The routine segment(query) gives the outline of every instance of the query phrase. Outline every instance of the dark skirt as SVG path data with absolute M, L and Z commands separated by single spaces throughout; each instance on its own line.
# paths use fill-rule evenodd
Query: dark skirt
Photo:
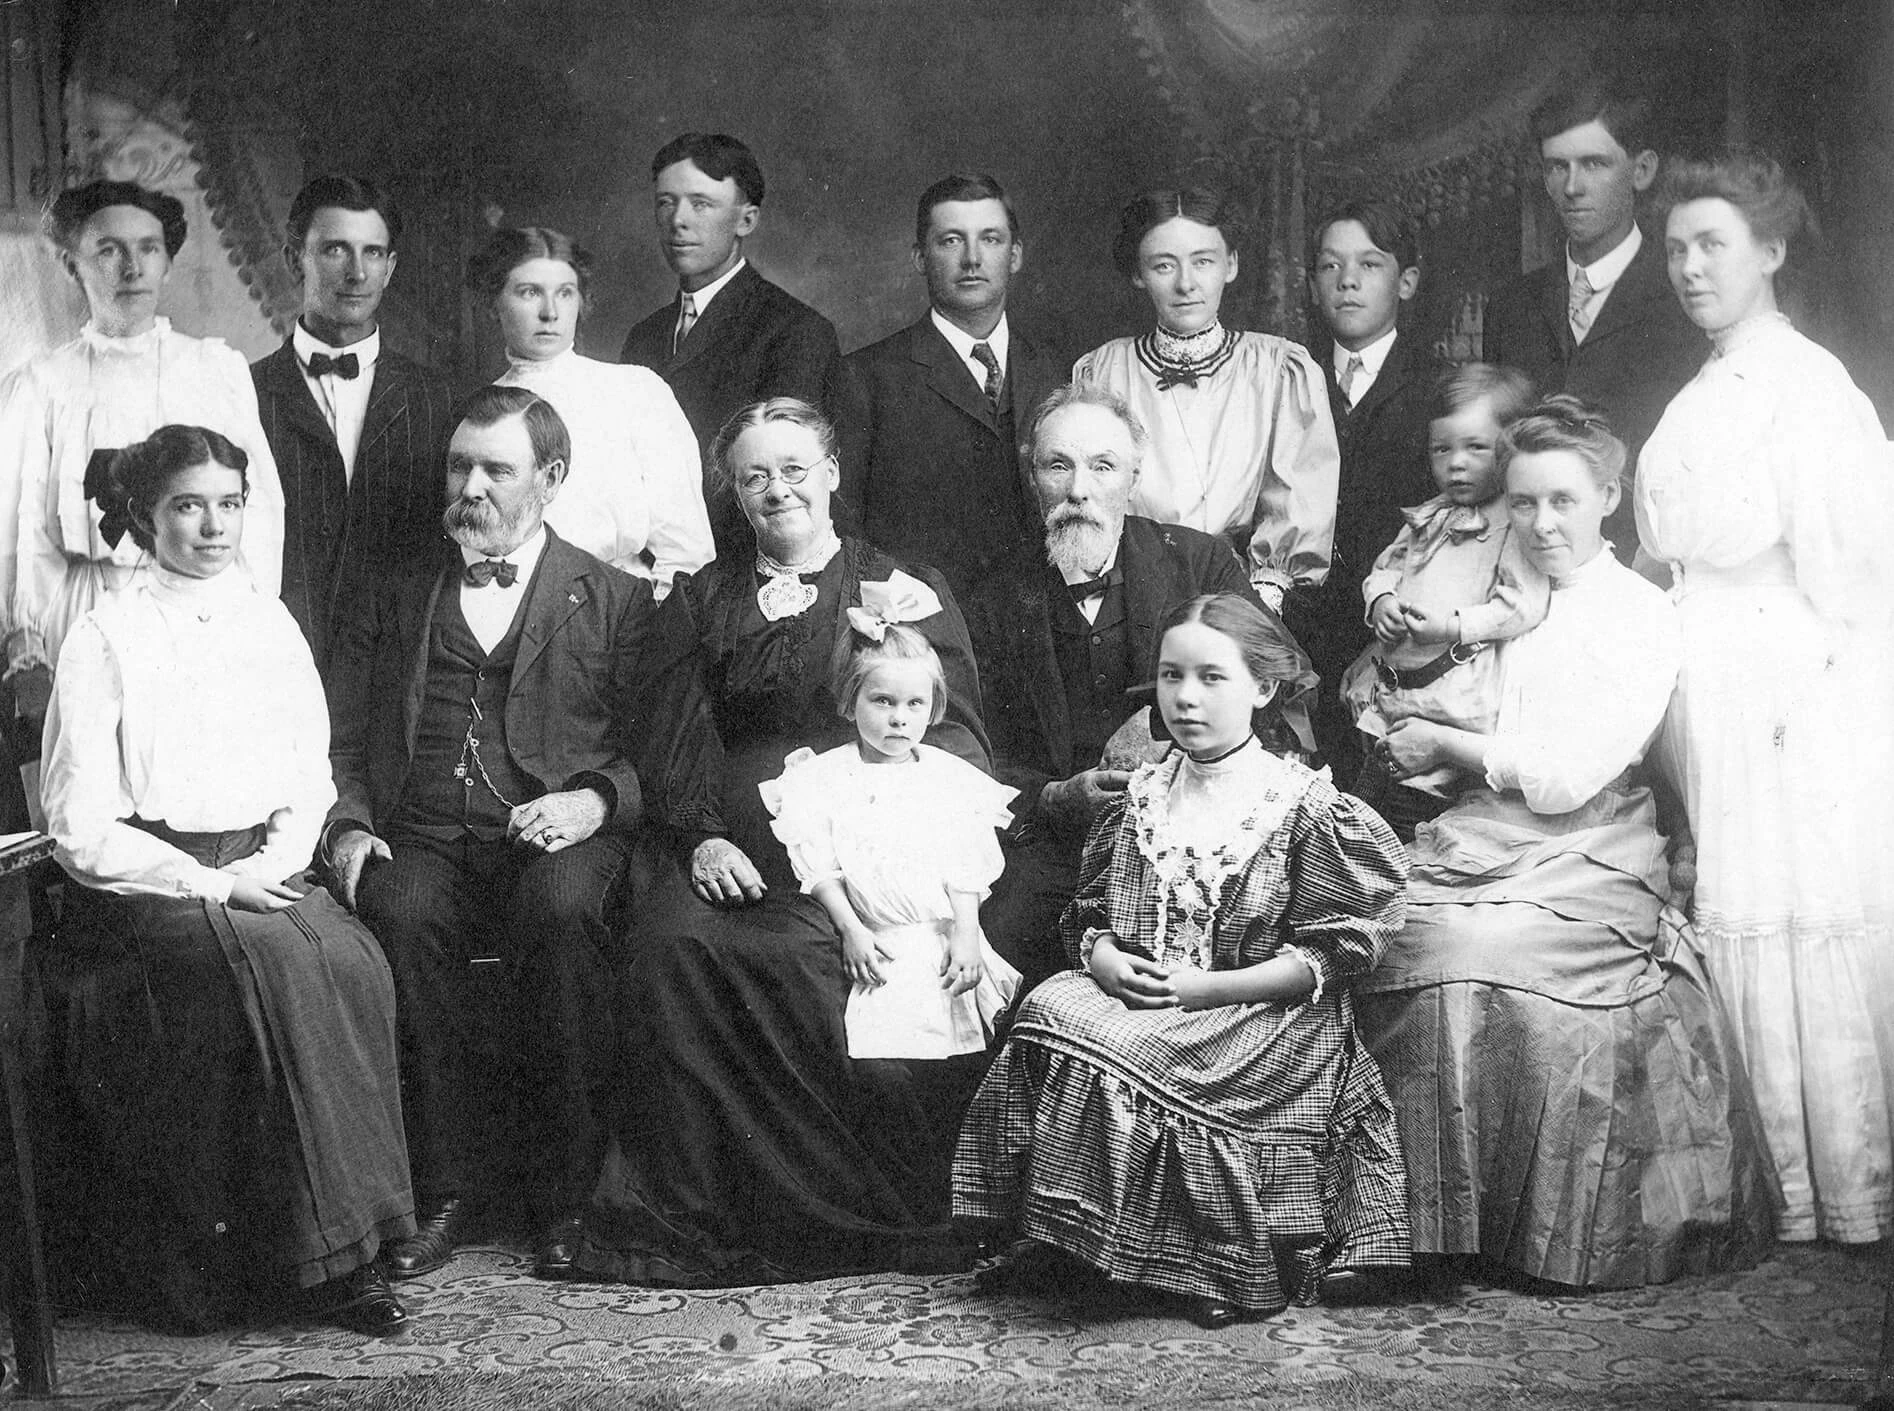
M 86 1215 L 107 1228 L 119 1224 L 157 1264 L 210 1270 L 265 1265 L 308 1287 L 372 1260 L 381 1243 L 413 1232 L 413 1208 L 397 1084 L 393 988 L 386 962 L 369 932 L 319 887 L 285 911 L 265 915 L 166 896 L 110 894 L 69 884 L 63 924 L 38 959 L 49 1016 L 49 1082 L 88 1168 L 82 1173 Z M 262 833 L 179 835 L 152 829 L 213 866 L 252 851 Z
M 721 1287 L 894 1270 L 916 1272 L 969 1267 L 972 1246 L 949 1228 L 949 1173 L 958 1122 L 985 1068 L 985 1053 L 935 1061 L 850 1059 L 843 1020 L 849 984 L 842 974 L 839 936 L 820 905 L 801 893 L 755 831 L 738 826 L 772 885 L 762 903 L 732 911 L 709 907 L 690 893 L 681 864 L 648 857 L 619 997 L 626 1030 L 627 1092 L 606 1163 L 586 1217 L 581 1266 L 592 1275 L 636 1284 Z M 781 750 L 764 752 L 738 766 L 756 772 L 781 773 Z

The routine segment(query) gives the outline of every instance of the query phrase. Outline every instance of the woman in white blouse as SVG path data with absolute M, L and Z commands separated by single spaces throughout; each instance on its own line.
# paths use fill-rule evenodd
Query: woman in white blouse
M 1132 502 L 1132 512 L 1165 523 L 1177 523 L 1231 540 L 1253 584 L 1272 608 L 1280 609 L 1289 589 L 1319 586 L 1329 573 L 1338 493 L 1339 449 L 1323 372 L 1304 348 L 1274 335 L 1225 329 L 1218 319 L 1223 291 L 1238 276 L 1238 224 L 1234 209 L 1220 193 L 1203 188 L 1146 192 L 1125 206 L 1112 254 L 1117 267 L 1153 304 L 1157 321 L 1150 333 L 1112 340 L 1076 362 L 1072 380 L 1104 385 L 1129 403 L 1150 435 Z
M 670 389 L 659 375 L 643 367 L 605 363 L 579 354 L 574 345 L 589 286 L 590 255 L 557 230 L 533 227 L 497 229 L 468 266 L 467 287 L 489 304 L 505 340 L 509 366 L 496 383 L 527 388 L 554 406 L 570 430 L 573 461 L 557 502 L 547 508 L 546 521 L 565 539 L 617 568 L 653 581 L 655 597 L 663 599 L 677 574 L 694 572 L 714 557 L 696 437 Z
M 1635 509 L 1643 550 L 1670 566 L 1684 644 L 1678 696 L 1663 738 L 1663 757 L 1683 793 L 1699 851 L 1694 918 L 1710 967 L 1730 1008 L 1785 1196 L 1779 1238 L 1871 1242 L 1894 1233 L 1894 736 L 1894 572 L 1888 549 L 1890 470 L 1887 439 L 1873 407 L 1835 357 L 1795 330 L 1777 307 L 1776 280 L 1808 210 L 1773 159 L 1736 152 L 1715 161 L 1680 163 L 1665 175 L 1669 276 L 1690 318 L 1710 336 L 1707 363 L 1671 402 L 1640 456 Z
M 1398 776 L 1446 766 L 1465 772 L 1471 785 L 1452 809 L 1416 830 L 1407 928 L 1358 987 L 1358 1023 L 1391 1088 L 1409 1169 L 1416 1253 L 1477 1256 L 1539 1279 L 1576 1286 L 1626 1287 L 1753 1261 L 1769 1237 L 1772 1193 L 1739 1064 L 1704 979 L 1689 927 L 1673 906 L 1665 846 L 1650 793 L 1634 772 L 1663 719 L 1678 670 L 1676 615 L 1661 592 L 1620 564 L 1603 541 L 1602 520 L 1618 502 L 1625 450 L 1599 416 L 1573 397 L 1553 397 L 1510 426 L 1505 443 L 1508 514 L 1528 556 L 1554 585 L 1548 615 L 1538 628 L 1501 646 L 1498 726 L 1487 736 L 1417 719 L 1400 722 L 1379 747 Z
M 139 580 L 75 624 L 64 644 L 45 730 L 42 804 L 71 882 L 62 925 L 43 962 L 66 1098 L 95 1154 L 87 1223 L 123 1234 L 89 1244 L 134 1256 L 119 1280 L 145 1284 L 160 1315 L 197 1328 L 239 1312 L 271 1285 L 302 1288 L 305 1307 L 372 1335 L 395 1331 L 407 1317 L 374 1262 L 380 1245 L 414 1230 L 396 1067 L 394 987 L 373 936 L 303 874 L 335 794 L 329 769 L 327 707 L 306 641 L 283 605 L 232 566 L 242 547 L 250 493 L 243 451 L 213 430 L 169 425 L 113 458 L 96 488 L 105 530 L 122 530 L 150 560 Z
M 172 197 L 125 182 L 93 181 L 60 194 L 48 222 L 64 263 L 85 293 L 90 318 L 76 340 L 26 365 L 0 386 L 0 555 L 0 630 L 6 633 L 6 671 L 23 714 L 38 716 L 67 631 L 99 601 L 133 583 L 146 568 L 146 555 L 130 538 L 103 533 L 92 498 L 109 455 L 171 422 L 211 426 L 245 450 L 252 484 L 242 565 L 267 597 L 280 592 L 284 502 L 272 454 L 261 428 L 252 378 L 242 355 L 219 340 L 193 338 L 175 331 L 155 310 L 187 230 L 182 205 Z

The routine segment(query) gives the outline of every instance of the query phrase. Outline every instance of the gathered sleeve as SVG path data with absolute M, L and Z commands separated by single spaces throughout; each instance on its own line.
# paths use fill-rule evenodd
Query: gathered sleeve
M 1371 610 L 1376 600 L 1384 594 L 1398 594 L 1400 582 L 1414 547 L 1414 533 L 1411 526 L 1403 525 L 1395 540 L 1377 556 L 1372 567 L 1363 580 L 1362 589 L 1365 613 Z
M 1459 609 L 1459 641 L 1463 644 L 1500 641 L 1519 637 L 1544 621 L 1552 594 L 1549 580 L 1527 560 L 1516 534 L 1507 528 L 1493 586 L 1485 602 Z
M 759 791 L 772 818 L 771 831 L 783 844 L 804 895 L 809 894 L 823 882 L 844 880 L 834 837 L 833 804 L 838 801 L 838 782 L 822 757 L 805 747 L 786 755 L 783 774 L 776 779 L 759 784 Z M 852 743 L 841 748 L 854 750 Z
M 1409 863 L 1406 850 L 1378 814 L 1357 799 L 1323 784 L 1309 788 L 1289 825 L 1289 898 L 1283 917 L 1288 946 L 1315 972 L 1315 997 L 1326 993 L 1333 984 L 1359 977 L 1373 968 L 1403 925 Z
M 636 409 L 631 421 L 635 461 L 642 477 L 649 510 L 649 525 L 646 543 L 654 595 L 661 602 L 668 594 L 676 575 L 693 573 L 714 558 L 712 535 L 704 494 L 700 453 L 697 438 L 669 386 L 656 374 L 639 366 L 621 369 L 634 378 Z
M 1281 360 L 1272 383 L 1268 436 L 1248 552 L 1250 582 L 1259 589 L 1266 584 L 1280 588 L 1320 586 L 1326 579 L 1331 565 L 1339 489 L 1340 449 L 1323 373 L 1307 350 L 1279 339 Z
M 1535 813 L 1560 815 L 1584 805 L 1627 768 L 1639 761 L 1663 720 L 1681 664 L 1681 640 L 1674 609 L 1662 591 L 1614 564 L 1606 566 L 1624 579 L 1626 588 L 1593 604 L 1572 603 L 1577 621 L 1561 623 L 1570 589 L 1557 594 L 1546 625 L 1503 647 L 1499 728 L 1489 740 L 1485 756 L 1486 783 L 1496 790 L 1518 790 Z
M 254 381 L 241 353 L 215 340 L 206 343 L 205 354 L 221 387 L 221 400 L 228 409 L 224 423 L 214 428 L 244 450 L 248 458 L 246 474 L 250 491 L 245 504 L 241 556 L 257 588 L 268 598 L 280 597 L 285 536 L 285 497 L 274 455 L 261 425 Z
M 1890 579 L 1894 579 L 1882 535 L 1890 519 L 1894 458 L 1873 406 L 1838 364 L 1824 357 L 1825 376 L 1807 386 L 1786 388 L 1769 430 L 1767 453 L 1775 473 L 1784 534 L 1794 562 L 1797 584 L 1825 620 L 1853 627 L 1886 623 L 1894 607 L 1890 600 Z
M 226 866 L 229 873 L 277 883 L 308 868 L 337 793 L 330 758 L 330 720 L 325 694 L 305 638 L 285 609 L 271 601 L 275 693 L 271 697 L 270 720 L 258 726 L 269 730 L 286 792 L 286 803 L 269 816 L 265 844 L 256 853 Z
M 155 894 L 220 903 L 228 901 L 234 874 L 202 865 L 178 848 L 122 821 L 136 812 L 124 772 L 121 739 L 123 674 L 104 632 L 89 618 L 75 626 L 64 644 L 45 724 L 43 742 L 42 799 L 49 832 L 57 842 L 57 859 L 70 876 L 85 886 L 122 894 Z
M 998 834 L 1012 823 L 1011 804 L 1020 792 L 950 755 L 938 758 L 939 793 L 943 814 L 951 818 L 951 828 L 943 830 L 942 875 L 947 890 L 976 893 L 984 900 L 1004 869 L 1005 861 Z
M 54 544 L 45 542 L 46 499 L 51 478 L 50 408 L 35 369 L 30 363 L 0 383 L 0 524 L 9 527 L 0 536 L 0 601 L 3 605 L 8 674 L 45 661 L 45 648 L 31 606 L 40 598 L 35 585 L 42 576 L 48 549 L 54 564 L 63 571 L 63 559 Z
M 1069 963 L 1082 967 L 1088 933 L 1098 930 L 1113 931 L 1122 947 L 1136 947 L 1137 937 L 1125 935 L 1114 926 L 1112 885 L 1113 865 L 1120 833 L 1126 821 L 1129 799 L 1127 792 L 1112 795 L 1094 819 L 1082 849 L 1074 895 L 1060 916 L 1060 935 Z

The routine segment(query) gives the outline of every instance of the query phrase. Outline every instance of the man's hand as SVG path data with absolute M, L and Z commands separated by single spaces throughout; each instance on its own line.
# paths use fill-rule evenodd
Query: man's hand
M 1384 645 L 1395 645 L 1407 636 L 1408 629 L 1401 603 L 1395 594 L 1390 592 L 1379 595 L 1370 607 L 1369 624 L 1379 642 Z
M 1065 780 L 1049 782 L 1042 791 L 1041 807 L 1060 828 L 1082 833 L 1113 796 L 1124 791 L 1131 775 L 1126 770 L 1090 769 L 1079 773 Z
M 596 789 L 580 789 L 551 793 L 514 807 L 511 812 L 506 837 L 545 853 L 554 853 L 587 840 L 602 827 L 607 817 L 606 801 Z
M 708 838 L 693 851 L 689 870 L 692 889 L 703 900 L 714 905 L 732 907 L 760 901 L 768 890 L 755 866 L 739 847 L 725 838 Z
M 349 912 L 356 911 L 358 889 L 361 875 L 369 859 L 392 860 L 392 852 L 388 844 L 380 838 L 359 829 L 349 829 L 332 842 L 330 850 L 329 886 Z

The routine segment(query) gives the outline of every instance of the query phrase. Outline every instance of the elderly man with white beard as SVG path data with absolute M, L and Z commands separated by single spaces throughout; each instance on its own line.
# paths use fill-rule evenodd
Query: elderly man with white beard
M 1066 965 L 1056 932 L 1059 913 L 1072 895 L 1085 834 L 1103 802 L 1129 783 L 1129 758 L 1106 758 L 1106 745 L 1142 704 L 1127 693 L 1152 682 L 1158 624 L 1173 605 L 1197 595 L 1230 592 L 1257 600 L 1227 542 L 1179 525 L 1162 524 L 1127 513 L 1147 443 L 1145 430 L 1121 398 L 1095 385 L 1071 385 L 1048 395 L 1026 424 L 1022 446 L 1046 529 L 1043 553 L 987 580 L 965 606 L 977 656 L 996 776 L 1021 790 L 1006 838 L 1007 868 L 981 912 L 985 934 L 1032 984 Z

